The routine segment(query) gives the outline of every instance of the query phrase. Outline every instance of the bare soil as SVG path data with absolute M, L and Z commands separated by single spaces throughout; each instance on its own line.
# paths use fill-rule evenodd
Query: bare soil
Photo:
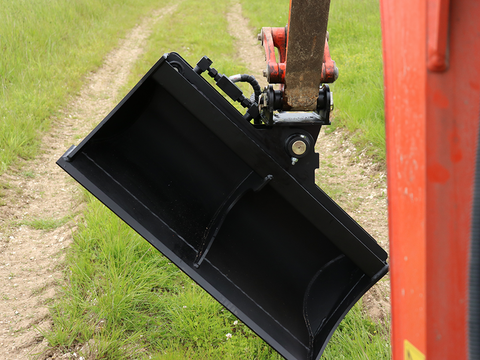
M 321 132 L 316 145 L 316 150 L 320 155 L 320 167 L 317 171 L 316 176 L 317 185 L 333 198 L 344 210 L 370 233 L 387 252 L 389 248 L 388 237 L 388 228 L 386 178 L 386 173 L 384 169 L 365 155 L 366 151 L 355 147 L 349 139 L 349 134 L 345 131 L 340 129 L 330 132 L 324 127 Z M 236 41 L 236 45 L 238 60 L 246 65 L 252 75 L 258 80 L 263 88 L 267 84 L 262 72 L 266 67 L 264 50 L 257 38 L 247 19 L 242 16 L 242 9 L 240 3 L 235 3 L 227 15 L 227 19 L 229 23 L 229 32 Z M 363 307 L 374 321 L 383 321 L 389 318 L 390 310 L 389 293 L 390 289 L 388 276 L 367 293 L 363 299 Z
M 76 227 L 76 216 L 83 204 L 80 188 L 54 162 L 73 144 L 77 143 L 115 106 L 119 90 L 126 82 L 133 65 L 142 53 L 153 24 L 174 11 L 175 5 L 157 11 L 133 28 L 117 47 L 105 57 L 103 66 L 88 76 L 81 91 L 62 112 L 63 116 L 56 118 L 50 132 L 44 136 L 40 155 L 35 160 L 23 162 L 0 177 L 0 358 L 7 360 L 25 359 L 44 350 L 46 343 L 40 331 L 52 326 L 48 306 L 54 301 L 58 282 L 62 276 L 64 250 L 71 243 Z M 49 354 L 45 354 L 41 358 L 51 358 Z

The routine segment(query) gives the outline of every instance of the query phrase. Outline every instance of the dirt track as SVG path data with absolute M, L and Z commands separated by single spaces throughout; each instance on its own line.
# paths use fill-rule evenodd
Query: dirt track
M 86 78 L 84 86 L 80 93 L 63 111 L 64 116 L 55 120 L 51 132 L 43 137 L 41 155 L 32 161 L 23 163 L 18 169 L 11 169 L 0 178 L 1 199 L 4 206 L 0 206 L 0 356 L 2 360 L 24 359 L 42 350 L 45 343 L 38 329 L 48 329 L 51 325 L 48 306 L 54 300 L 57 281 L 62 277 L 64 249 L 70 244 L 75 227 L 75 216 L 82 205 L 81 192 L 77 184 L 55 165 L 56 160 L 73 144 L 77 144 L 115 105 L 119 90 L 126 82 L 132 67 L 141 54 L 154 22 L 174 11 L 176 5 L 155 12 L 130 31 L 114 50 L 105 57 L 103 66 Z M 41 219 L 47 221 L 57 220 L 66 223 L 51 230 L 35 229 L 31 221 Z
M 51 132 L 44 136 L 41 155 L 34 160 L 25 163 L 0 177 L 0 297 L 0 359 L 22 359 L 43 349 L 46 344 L 38 329 L 46 329 L 51 326 L 48 305 L 54 301 L 57 281 L 62 277 L 64 249 L 70 244 L 75 227 L 75 218 L 82 206 L 81 192 L 78 186 L 56 166 L 55 162 L 71 144 L 78 144 L 80 138 L 89 132 L 115 105 L 118 91 L 125 82 L 133 64 L 141 54 L 152 24 L 173 11 L 175 7 L 160 10 L 134 28 L 106 58 L 102 67 L 87 77 L 82 91 L 63 111 L 64 116 L 56 119 Z M 343 132 L 339 131 L 326 135 L 322 132 L 318 143 L 322 150 L 321 165 L 317 175 L 318 185 L 335 192 L 334 198 L 387 249 L 388 247 L 385 174 L 367 159 L 358 154 Z M 242 17 L 240 5 L 236 3 L 228 15 L 230 33 L 237 39 L 238 61 L 244 62 L 256 78 L 262 80 L 262 71 L 265 65 L 263 52 L 247 20 Z M 389 312 L 387 281 L 368 294 L 365 303 L 370 315 L 379 319 Z M 32 221 L 41 219 L 52 222 L 56 220 L 63 224 L 50 230 L 36 229 Z

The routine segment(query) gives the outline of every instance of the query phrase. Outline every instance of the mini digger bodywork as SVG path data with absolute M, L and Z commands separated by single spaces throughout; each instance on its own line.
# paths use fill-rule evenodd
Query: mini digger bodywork
M 314 146 L 321 127 L 329 123 L 331 95 L 327 87 L 317 85 L 314 106 L 309 103 L 307 112 L 282 111 L 296 107 L 285 102 L 285 85 L 278 90 L 268 87 L 248 100 L 234 84 L 235 79 L 219 75 L 208 58 L 204 58 L 193 68 L 175 52 L 163 56 L 106 118 L 77 146 L 72 146 L 57 162 L 61 167 L 287 359 L 318 359 L 340 321 L 360 297 L 388 271 L 387 254 L 364 230 L 315 184 L 314 172 L 319 162 Z M 244 116 L 202 76 L 204 72 L 208 73 L 227 94 L 248 109 Z

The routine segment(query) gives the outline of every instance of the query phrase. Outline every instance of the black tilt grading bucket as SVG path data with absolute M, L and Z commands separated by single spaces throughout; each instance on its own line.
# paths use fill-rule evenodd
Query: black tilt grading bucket
M 236 109 L 200 75 L 199 65 L 194 69 L 177 54 L 171 53 L 163 56 L 134 88 L 79 146 L 70 148 L 57 162 L 61 167 L 287 359 L 318 359 L 338 324 L 359 298 L 388 271 L 387 255 L 368 234 L 314 183 L 314 169 L 318 167 L 318 155 L 314 151 L 314 145 L 322 124 L 329 121 L 315 113 L 290 116 L 286 113 L 275 114 L 265 123 L 251 122 Z M 250 110 L 257 116 L 259 107 L 255 104 Z M 226 79 L 217 75 L 217 85 Z M 267 107 L 267 98 L 258 102 Z M 216 71 L 208 67 L 210 75 L 216 75 Z

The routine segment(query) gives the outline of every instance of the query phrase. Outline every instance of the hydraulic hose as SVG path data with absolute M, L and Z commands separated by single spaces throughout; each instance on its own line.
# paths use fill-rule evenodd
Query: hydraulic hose
M 238 74 L 229 77 L 230 80 L 235 83 L 236 82 L 248 82 L 253 88 L 255 96 L 255 102 L 259 103 L 258 102 L 261 94 L 261 88 L 258 82 L 255 78 L 254 76 L 246 74 Z
M 474 191 L 473 198 L 473 208 L 471 234 L 470 251 L 469 291 L 469 298 L 468 333 L 469 343 L 468 347 L 470 360 L 480 360 L 480 126 L 479 131 L 477 146 Z

